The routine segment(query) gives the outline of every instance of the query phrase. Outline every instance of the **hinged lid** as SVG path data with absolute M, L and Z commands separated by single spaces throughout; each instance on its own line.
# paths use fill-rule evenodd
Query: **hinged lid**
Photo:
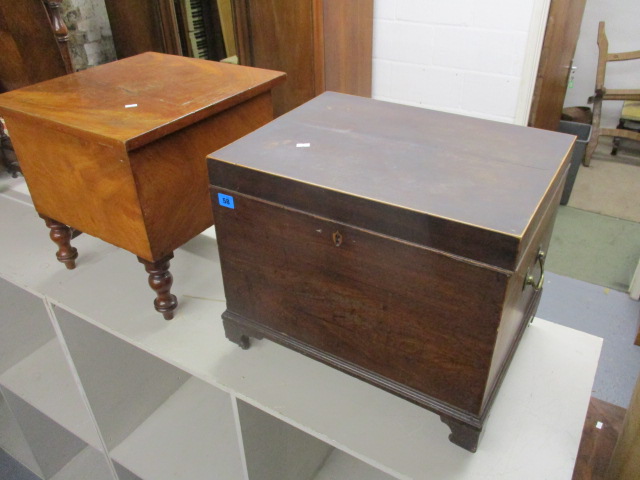
M 0 96 L 0 114 L 23 115 L 35 118 L 52 127 L 73 134 L 92 135 L 107 143 L 122 143 L 127 150 L 132 150 L 269 90 L 284 81 L 285 73 L 205 60 L 148 52 L 9 92 Z
M 522 241 L 544 202 L 561 184 L 575 137 L 558 133 L 439 112 L 329 92 L 318 97 L 243 138 L 213 153 L 209 161 L 210 183 L 214 186 L 249 195 L 366 229 L 510 271 L 516 268 Z

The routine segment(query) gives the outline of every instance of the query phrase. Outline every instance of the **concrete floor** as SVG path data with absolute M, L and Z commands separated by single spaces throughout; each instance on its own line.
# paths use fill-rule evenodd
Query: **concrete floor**
M 589 167 L 580 166 L 568 205 L 575 208 L 640 223 L 640 145 L 636 142 L 627 141 L 623 142 L 617 156 L 611 156 L 611 137 L 602 137 L 594 154 Z
M 561 207 L 555 226 L 548 259 L 548 269 L 552 272 L 621 291 L 627 292 L 640 257 L 640 204 L 638 193 L 640 189 L 640 142 L 623 141 L 616 157 L 611 155 L 612 137 L 602 137 L 588 167 L 580 166 L 567 207 Z
M 567 206 L 561 206 L 555 224 L 546 263 L 546 270 L 562 275 L 623 292 L 628 292 L 640 254 L 640 223 L 594 213 Z

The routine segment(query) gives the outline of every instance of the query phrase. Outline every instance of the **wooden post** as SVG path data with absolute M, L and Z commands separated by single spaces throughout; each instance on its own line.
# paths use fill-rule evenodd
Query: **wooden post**
M 50 22 L 58 43 L 58 45 L 67 73 L 72 73 L 74 70 L 70 55 L 68 43 L 69 41 L 69 33 L 67 27 L 62 18 L 61 12 L 62 4 L 61 6 L 62 0 L 44 0 Z

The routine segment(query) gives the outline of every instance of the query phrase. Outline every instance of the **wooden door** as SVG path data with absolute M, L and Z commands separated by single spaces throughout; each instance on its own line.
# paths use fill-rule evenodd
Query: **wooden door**
M 532 103 L 529 120 L 529 126 L 556 131 L 558 127 L 561 116 L 569 78 L 571 65 L 579 35 L 586 0 L 552 0 L 551 2 Z
M 371 96 L 373 8 L 373 0 L 300 0 L 293 2 L 289 0 L 233 0 L 240 64 L 283 71 L 288 74 L 285 84 L 273 90 L 274 112 L 276 116 L 283 114 L 327 90 L 363 96 Z
M 274 114 L 278 116 L 300 105 L 315 96 L 316 88 L 315 80 L 316 56 L 314 37 L 314 1 L 310 0 L 291 1 L 287 0 L 240 0 L 233 3 L 236 9 L 236 30 L 245 34 L 238 37 L 240 63 L 257 67 L 283 71 L 287 73 L 286 85 L 275 88 L 273 92 Z
M 326 90 L 362 96 L 371 97 L 372 59 L 373 0 L 324 0 L 323 11 L 323 48 L 324 62 L 323 75 L 324 87 L 322 91 Z
M 116 51 L 118 58 L 122 58 L 150 51 L 180 55 L 182 53 L 178 36 L 178 31 L 175 8 L 172 0 L 104 0 L 111 27 Z

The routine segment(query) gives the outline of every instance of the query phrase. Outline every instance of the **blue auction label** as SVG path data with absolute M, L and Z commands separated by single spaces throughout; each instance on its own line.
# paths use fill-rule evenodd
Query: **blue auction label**
M 234 198 L 231 196 L 225 194 L 219 193 L 218 192 L 218 197 L 219 203 L 221 206 L 226 207 L 232 209 L 234 209 Z

